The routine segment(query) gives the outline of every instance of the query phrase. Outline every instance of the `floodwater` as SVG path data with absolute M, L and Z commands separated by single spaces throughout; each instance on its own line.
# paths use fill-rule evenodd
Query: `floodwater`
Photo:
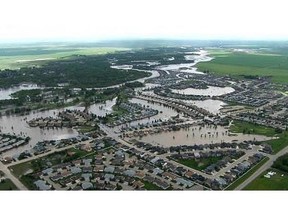
M 235 89 L 231 87 L 224 87 L 208 86 L 208 88 L 206 89 L 197 89 L 193 88 L 179 89 L 172 89 L 170 90 L 174 93 L 188 95 L 193 95 L 210 96 L 218 96 L 227 94 L 235 91 Z
M 199 50 L 199 51 L 190 53 L 193 55 L 186 55 L 184 56 L 187 61 L 192 60 L 195 62 L 191 63 L 173 64 L 160 66 L 156 68 L 166 71 L 174 71 L 190 73 L 199 74 L 205 75 L 205 73 L 199 71 L 198 72 L 196 67 L 194 67 L 197 63 L 202 62 L 207 62 L 212 60 L 214 58 L 212 58 L 208 56 L 208 52 L 203 50 Z
M 263 141 L 271 139 L 271 137 L 261 136 L 262 135 L 242 134 L 240 133 L 231 135 L 226 128 L 218 126 L 216 129 L 211 127 L 211 128 L 207 126 L 203 127 L 199 131 L 199 126 L 193 126 L 186 129 L 182 129 L 178 131 L 164 132 L 149 135 L 137 138 L 140 140 L 149 143 L 166 147 L 172 146 L 187 145 L 211 144 L 215 143 L 228 142 L 235 142 L 239 143 L 245 141 L 252 141 L 254 140 L 259 141 Z M 194 137 L 193 135 L 194 132 Z
M 37 85 L 35 84 L 21 84 L 23 85 L 12 87 L 13 88 L 3 89 L 0 88 L 0 100 L 12 99 L 12 97 L 10 95 L 21 90 L 26 90 L 37 89 L 41 88 Z
M 129 102 L 134 103 L 138 103 L 145 106 L 159 111 L 160 112 L 156 115 L 149 118 L 147 118 L 140 120 L 133 121 L 129 123 L 114 127 L 115 130 L 119 130 L 123 127 L 130 126 L 139 126 L 137 125 L 152 123 L 161 119 L 162 120 L 164 121 L 169 119 L 174 116 L 178 115 L 178 113 L 173 109 L 168 107 L 164 107 L 164 106 L 159 104 L 147 102 L 147 101 L 136 98 L 133 98 L 129 100 Z M 181 113 L 180 116 L 182 116 Z
M 198 107 L 202 108 L 210 112 L 211 113 L 216 114 L 220 113 L 220 109 L 227 105 L 227 104 L 222 101 L 218 100 L 215 100 L 209 99 L 207 100 L 202 100 L 204 101 L 198 100 L 200 101 L 186 100 L 181 100 L 184 102 L 188 104 L 192 104 L 197 106 Z
M 28 115 L 22 116 L 12 115 L 14 116 L 4 116 L 0 117 L 0 126 L 1 132 L 13 134 L 23 136 L 27 136 L 32 137 L 28 145 L 23 146 L 10 150 L 2 154 L 8 155 L 12 155 L 17 154 L 25 150 L 31 149 L 37 142 L 45 140 L 58 140 L 66 138 L 74 137 L 78 135 L 78 133 L 75 129 L 69 128 L 47 129 L 41 129 L 38 127 L 31 127 L 25 122 L 35 118 L 43 117 L 47 117 L 51 116 L 54 117 L 58 114 L 59 110 L 52 110 L 48 111 L 33 113 L 32 112 Z
M 113 100 L 108 100 L 104 103 L 99 103 L 91 105 L 88 109 L 89 112 L 93 112 L 92 113 L 97 115 L 98 116 L 104 117 L 105 116 L 108 114 L 112 113 L 113 111 L 112 107 L 116 104 L 117 98 L 116 96 Z
M 20 153 L 25 150 L 31 149 L 37 142 L 45 140 L 57 140 L 69 138 L 74 137 L 78 135 L 78 133 L 75 129 L 71 128 L 64 128 L 47 129 L 49 128 L 41 129 L 38 127 L 31 127 L 26 123 L 34 118 L 47 117 L 52 117 L 57 118 L 59 112 L 61 112 L 67 109 L 74 110 L 78 110 L 83 111 L 86 107 L 78 105 L 80 106 L 72 106 L 64 108 L 51 110 L 47 111 L 37 112 L 32 112 L 28 115 L 22 116 L 17 115 L 5 116 L 0 117 L 0 126 L 1 132 L 6 133 L 14 134 L 22 136 L 27 136 L 31 137 L 29 144 L 24 146 L 18 147 L 17 149 L 13 149 L 4 153 L 6 155 L 14 155 Z M 88 111 L 89 111 L 99 116 L 104 116 L 112 112 L 112 108 L 116 102 L 116 98 L 112 99 L 114 100 L 109 100 L 104 103 L 95 104 L 88 107 Z

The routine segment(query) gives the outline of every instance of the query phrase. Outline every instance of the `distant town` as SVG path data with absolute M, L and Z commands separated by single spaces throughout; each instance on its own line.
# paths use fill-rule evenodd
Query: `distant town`
M 19 48 L 17 55 L 17 48 L 0 48 L 0 190 L 215 190 L 288 190 L 288 120 L 288 48 L 280 42 L 273 44 L 254 42 L 239 46 L 234 42 L 207 44 L 183 41 L 165 46 L 148 43 L 139 48 L 131 46 L 105 47 L 73 45 L 66 44 L 67 47 L 54 50 L 32 44 L 30 48 Z M 3 58 L 9 51 L 12 57 L 8 61 Z

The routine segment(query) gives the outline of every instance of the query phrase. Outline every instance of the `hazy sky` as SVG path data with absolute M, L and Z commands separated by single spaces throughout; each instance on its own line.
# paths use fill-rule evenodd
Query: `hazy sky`
M 85 39 L 91 40 L 119 38 L 158 38 L 193 39 L 288 39 L 288 20 L 287 3 L 283 0 L 207 0 L 87 0 L 1 0 L 0 25 L 0 41 L 7 40 L 12 41 L 40 39 L 51 39 L 55 40 L 60 39 L 74 40 Z

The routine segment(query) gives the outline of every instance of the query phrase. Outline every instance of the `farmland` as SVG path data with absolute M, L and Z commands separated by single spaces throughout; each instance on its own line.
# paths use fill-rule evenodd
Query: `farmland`
M 277 50 L 273 52 L 263 51 L 260 52 L 252 50 L 240 51 L 242 52 L 229 49 L 215 49 L 209 51 L 210 55 L 215 58 L 209 62 L 202 62 L 196 65 L 200 71 L 208 71 L 220 75 L 229 75 L 240 78 L 247 76 L 260 76 L 271 77 L 273 82 L 282 83 L 286 83 L 288 80 L 288 56 L 287 52 L 281 51 L 277 54 Z
M 62 46 L 58 47 L 42 46 L 38 46 L 33 46 L 24 47 L 16 48 L 0 48 L 0 69 L 16 69 L 33 65 L 36 66 L 40 66 L 50 61 L 55 60 L 64 59 L 70 56 L 77 55 L 100 55 L 109 53 L 121 50 L 127 50 L 127 48 L 102 47 L 72 47 Z

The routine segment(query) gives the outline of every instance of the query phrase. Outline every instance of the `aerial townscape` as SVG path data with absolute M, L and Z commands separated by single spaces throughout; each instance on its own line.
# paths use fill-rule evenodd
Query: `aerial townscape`
M 91 43 L 28 43 L 22 46 L 10 45 L 0 45 L 0 190 L 6 190 L 198 190 L 288 190 L 288 43 L 280 41 L 215 41 L 165 40 L 128 40 L 126 41 L 107 41 Z

